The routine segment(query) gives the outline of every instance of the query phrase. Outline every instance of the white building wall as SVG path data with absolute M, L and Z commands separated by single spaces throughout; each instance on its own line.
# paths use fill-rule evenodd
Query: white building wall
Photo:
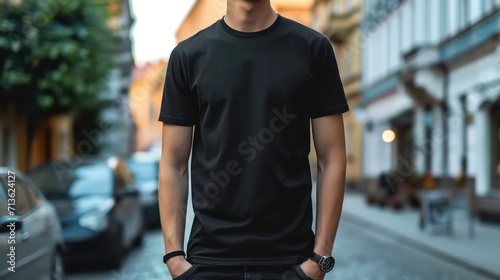
M 401 41 L 402 46 L 401 51 L 404 53 L 408 51 L 412 48 L 412 40 L 413 36 L 412 27 L 412 14 L 410 2 L 405 2 L 401 8 L 402 12 L 402 24 L 401 37 L 402 43 Z
M 379 38 L 380 42 L 379 41 L 380 46 L 379 51 L 380 57 L 379 65 L 380 73 L 379 79 L 384 77 L 384 76 L 388 74 L 389 64 L 388 56 L 389 52 L 388 40 L 388 21 L 383 22 L 380 27 L 381 30 Z
M 467 175 L 471 177 L 475 177 L 477 174 L 476 175 L 478 157 L 476 151 L 477 144 L 478 140 L 482 139 L 478 139 L 476 126 L 473 124 L 469 124 L 467 127 L 467 151 L 466 149 L 467 157 Z M 476 184 L 477 186 L 477 181 Z
M 472 23 L 476 22 L 481 16 L 481 1 L 476 1 L 472 0 L 474 1 L 468 1 L 469 3 L 469 18 L 468 20 L 469 24 Z
M 402 86 L 400 86 L 395 89 L 395 92 L 384 96 L 379 98 L 376 102 L 371 103 L 365 110 L 368 119 L 376 123 L 380 123 L 388 121 L 396 116 L 400 115 L 414 107 L 414 102 L 410 96 L 406 92 Z
M 498 62 L 500 55 L 500 46 L 496 52 L 490 54 L 450 71 L 449 104 L 459 104 L 461 96 L 467 95 L 467 99 L 466 103 L 469 111 L 473 117 L 473 123 L 469 124 L 467 128 L 467 156 L 468 160 L 467 165 L 468 176 L 476 177 L 476 191 L 478 195 L 485 195 L 491 187 L 491 152 L 490 135 L 491 131 L 490 124 L 489 112 L 486 101 L 483 95 L 474 91 L 474 88 L 479 85 L 484 85 L 500 79 L 500 69 L 498 66 Z M 450 140 L 450 146 L 448 159 L 452 176 L 460 172 L 460 159 L 463 153 L 462 148 L 454 149 L 453 148 L 463 143 L 461 138 L 460 140 Z M 453 128 L 450 128 L 450 139 L 455 139 L 455 135 L 460 139 L 462 135 L 457 135 Z M 462 131 L 462 125 L 457 125 L 458 130 Z
M 491 12 L 495 5 L 500 6 L 500 0 L 409 0 L 403 1 L 399 10 L 389 15 L 385 21 L 379 22 L 376 30 L 362 31 L 367 33 L 363 34 L 362 57 L 363 68 L 362 83 L 363 87 L 368 87 L 398 71 L 402 64 L 402 55 L 418 46 L 425 45 L 436 45 L 475 23 Z M 496 77 L 500 78 L 500 70 L 498 66 L 500 51 L 496 53 L 480 58 L 451 71 L 449 79 L 449 93 L 448 103 L 452 112 L 449 117 L 448 142 L 447 175 L 454 177 L 458 176 L 461 171 L 461 161 L 464 152 L 468 155 L 468 175 L 472 177 L 476 176 L 479 167 L 477 163 L 481 159 L 477 149 L 484 144 L 478 133 L 485 133 L 479 126 L 478 121 L 474 115 L 474 122 L 467 126 L 467 151 L 463 152 L 464 132 L 463 119 L 459 97 L 469 92 L 473 87 L 492 80 Z M 393 155 L 390 145 L 385 143 L 381 140 L 381 132 L 389 126 L 385 121 L 379 121 L 379 125 L 375 125 L 371 132 L 366 131 L 364 138 L 365 157 L 363 161 L 366 177 L 375 177 L 391 168 L 391 159 L 386 155 Z M 414 137 L 416 145 L 425 145 L 425 128 L 422 108 L 416 108 L 414 116 Z M 433 143 L 433 151 L 441 151 L 433 153 L 432 166 L 433 173 L 439 176 L 443 171 L 443 165 L 442 142 Z M 382 113 L 385 119 L 396 113 L 389 108 L 397 105 L 383 99 L 369 105 L 368 111 L 380 111 L 378 107 L 385 106 L 387 113 Z M 417 173 L 424 173 L 424 153 L 416 153 Z M 460 6 L 463 1 L 468 1 L 467 17 L 462 23 L 459 19 Z M 442 80 L 436 75 L 437 79 L 427 86 L 436 88 L 431 92 L 442 93 Z M 435 116 L 435 130 L 442 130 L 440 113 Z M 481 179 L 477 182 L 484 185 L 479 188 L 484 188 L 487 181 Z
M 400 41 L 399 38 L 399 33 L 400 29 L 398 21 L 399 21 L 399 15 L 395 15 L 389 19 L 388 26 L 389 30 L 388 35 L 389 49 L 388 56 L 389 65 L 388 72 L 392 73 L 396 71 L 399 66 L 400 49 L 399 46 Z
M 499 5 L 500 0 L 409 0 L 403 2 L 398 10 L 389 14 L 385 20 L 377 22 L 374 30 L 365 31 L 362 35 L 363 45 L 362 51 L 363 55 L 363 84 L 368 85 L 385 78 L 388 74 L 393 73 L 401 66 L 401 56 L 418 46 L 431 44 L 435 45 L 475 23 L 483 16 L 492 11 L 495 5 Z M 460 5 L 463 5 L 463 1 L 467 1 L 468 17 L 463 25 L 460 25 L 459 17 Z
M 380 69 L 382 61 L 381 56 L 382 58 L 382 53 L 381 55 L 382 50 L 381 46 L 382 42 L 382 28 L 379 26 L 377 29 L 376 36 L 374 37 L 374 41 L 375 41 L 373 45 L 374 47 L 373 58 L 374 56 L 374 65 L 371 66 L 375 68 L 373 69 Z M 374 71 L 374 80 L 376 81 L 380 80 L 380 78 L 384 76 L 385 73 L 379 70 L 380 71 Z
M 429 13 L 428 21 L 430 26 L 429 30 L 428 28 L 429 34 L 429 43 L 432 44 L 436 44 L 439 42 L 440 36 L 440 27 L 441 17 L 440 19 L 441 6 L 440 1 L 438 1 L 428 0 L 427 5 Z
M 368 69 L 371 69 L 371 65 L 370 60 L 372 57 L 371 53 L 372 49 L 373 48 L 369 46 L 372 42 L 371 37 L 363 31 L 360 34 L 361 45 L 360 43 L 361 49 L 360 48 L 361 54 L 360 53 L 361 62 L 361 70 L 363 74 L 361 76 L 361 82 L 363 85 L 367 85 L 371 82 L 370 76 L 373 72 Z
M 446 4 L 446 10 L 447 30 L 445 38 L 446 37 L 453 36 L 458 30 L 458 0 L 444 0 L 442 1 L 447 1 Z
M 364 166 L 364 170 L 365 176 L 369 177 L 374 178 L 378 177 L 382 172 L 386 172 L 392 169 L 393 156 L 392 145 L 384 142 L 383 141 L 381 136 L 383 131 L 391 128 L 387 122 L 381 122 L 383 123 L 374 124 L 371 130 L 364 129 L 364 151 L 365 159 L 363 162 Z
M 481 145 L 477 145 L 477 151 L 476 155 L 478 160 L 475 162 L 476 168 L 476 194 L 480 196 L 482 195 L 486 195 L 492 186 L 491 167 L 491 124 L 489 110 L 484 105 L 476 113 L 474 117 L 474 124 L 477 131 L 477 137 L 481 139 Z
M 500 58 L 500 47 L 498 51 L 482 57 L 451 71 L 450 74 L 449 97 L 454 99 L 459 98 L 466 93 L 471 91 L 475 86 L 482 84 L 486 84 L 500 78 L 500 69 L 498 66 Z M 472 106 L 478 104 L 469 104 Z M 472 103 L 477 101 L 471 100 Z
M 448 124 L 448 167 L 447 165 L 448 172 L 448 176 L 456 178 L 460 174 L 461 170 L 461 163 L 463 156 L 463 144 L 464 140 L 463 135 L 464 135 L 463 128 L 464 130 L 463 119 L 464 117 L 462 111 L 461 103 L 459 99 L 453 99 L 448 102 L 449 109 Z
M 414 30 L 414 40 L 413 44 L 418 46 L 422 45 L 426 43 L 425 36 L 425 28 L 427 23 L 427 19 L 428 15 L 425 14 L 425 0 L 419 0 L 417 1 L 413 0 L 413 15 L 412 19 L 413 21 L 412 26 Z

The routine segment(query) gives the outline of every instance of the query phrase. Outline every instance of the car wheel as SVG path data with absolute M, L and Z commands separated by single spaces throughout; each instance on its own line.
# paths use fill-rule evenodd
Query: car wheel
M 60 280 L 64 279 L 64 274 L 65 274 L 63 261 L 62 258 L 61 254 L 59 250 L 56 250 L 53 256 L 53 258 L 51 264 L 50 279 L 53 280 Z

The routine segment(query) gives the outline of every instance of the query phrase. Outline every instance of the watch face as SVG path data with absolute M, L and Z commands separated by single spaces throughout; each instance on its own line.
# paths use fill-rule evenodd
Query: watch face
M 335 264 L 335 259 L 331 256 L 326 256 L 322 257 L 319 263 L 321 269 L 324 273 L 329 272 L 332 270 Z

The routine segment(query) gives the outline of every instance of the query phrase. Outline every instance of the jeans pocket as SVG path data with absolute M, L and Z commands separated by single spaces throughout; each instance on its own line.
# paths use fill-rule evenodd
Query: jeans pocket
M 198 265 L 199 264 L 193 264 L 189 269 L 180 275 L 172 279 L 173 280 L 178 280 L 187 279 L 186 277 L 190 276 L 191 275 L 195 272 L 195 270 Z
M 305 273 L 300 266 L 301 265 L 294 265 L 293 267 L 295 272 L 300 279 L 305 280 L 314 280 L 305 274 Z

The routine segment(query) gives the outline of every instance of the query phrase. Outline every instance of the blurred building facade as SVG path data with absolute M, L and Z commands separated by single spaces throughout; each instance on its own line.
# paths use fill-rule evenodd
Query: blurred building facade
M 161 100 L 163 95 L 163 87 L 165 78 L 167 62 L 163 61 L 159 61 L 155 63 L 150 63 L 142 67 L 138 67 L 134 69 L 133 80 L 130 91 L 130 108 L 136 127 L 136 131 L 134 145 L 134 151 L 143 151 L 147 149 L 153 144 L 161 141 L 161 130 L 162 124 L 158 122 L 158 118 L 160 111 Z
M 354 116 L 354 110 L 358 105 L 360 101 L 360 48 L 359 43 L 360 5 L 360 1 L 356 0 L 316 0 L 313 9 L 313 19 L 311 26 L 329 38 L 333 45 L 341 77 L 344 87 L 346 95 L 351 111 L 344 115 L 346 139 L 347 166 L 346 183 L 348 187 L 357 187 L 361 181 L 361 156 L 362 152 L 361 145 L 362 127 Z
M 68 150 L 73 144 L 73 114 L 70 113 L 53 116 L 41 122 L 35 127 L 30 127 L 29 123 L 26 117 L 19 116 L 12 106 L 8 108 L 0 113 L 0 166 L 14 167 L 24 172 L 35 166 L 50 160 L 64 160 L 69 158 Z M 29 142 L 29 133 L 33 133 Z
M 209 26 L 224 16 L 226 12 L 226 4 L 227 0 L 197 0 L 189 13 L 178 29 L 176 36 L 178 42 L 185 40 L 199 31 Z M 299 22 L 305 25 L 310 25 L 312 18 L 311 10 L 314 0 L 271 0 L 271 4 L 276 11 L 283 16 Z
M 130 113 L 124 113 L 123 108 L 128 108 L 126 102 L 133 64 L 131 49 L 131 42 L 129 36 L 132 19 L 130 13 L 128 0 L 101 0 L 109 3 L 109 19 L 108 24 L 114 31 L 118 39 L 119 50 L 114 59 L 115 66 L 108 78 L 108 85 L 99 94 L 99 98 L 113 105 L 102 113 L 103 122 L 113 123 L 113 126 L 99 127 L 99 131 L 75 131 L 75 116 L 74 112 L 65 113 L 38 120 L 36 124 L 30 123 L 27 117 L 20 116 L 13 106 L 9 106 L 0 113 L 0 166 L 14 167 L 24 172 L 47 161 L 60 160 L 67 160 L 74 156 L 83 156 L 92 153 L 92 145 L 103 145 L 102 150 L 111 151 L 111 153 L 124 153 L 129 150 L 132 139 L 131 131 L 132 123 Z M 82 141 L 75 141 L 75 133 L 87 137 Z M 124 139 L 131 139 L 125 142 Z
M 500 77 L 500 0 L 448 0 L 444 1 L 424 0 L 364 0 L 362 7 L 362 19 L 360 41 L 362 59 L 361 102 L 356 111 L 357 118 L 364 124 L 363 149 L 363 172 L 367 185 L 373 184 L 381 173 L 390 171 L 397 176 L 393 180 L 398 181 L 415 175 L 430 174 L 443 186 L 452 186 L 455 178 L 466 175 L 467 185 L 475 189 L 474 202 L 476 212 L 482 215 L 500 214 L 500 131 L 499 127 Z M 387 130 L 395 132 L 396 138 L 383 140 L 381 136 Z
M 113 57 L 113 61 L 116 66 L 109 72 L 107 86 L 99 93 L 99 98 L 112 104 L 100 112 L 100 128 L 96 132 L 102 140 L 98 143 L 100 154 L 106 156 L 117 155 L 127 156 L 132 151 L 133 147 L 135 128 L 129 105 L 129 93 L 132 80 L 132 74 L 134 66 L 130 35 L 133 19 L 131 15 L 130 4 L 128 0 L 109 0 L 109 7 L 110 17 L 108 24 L 113 31 L 117 39 L 118 51 Z

